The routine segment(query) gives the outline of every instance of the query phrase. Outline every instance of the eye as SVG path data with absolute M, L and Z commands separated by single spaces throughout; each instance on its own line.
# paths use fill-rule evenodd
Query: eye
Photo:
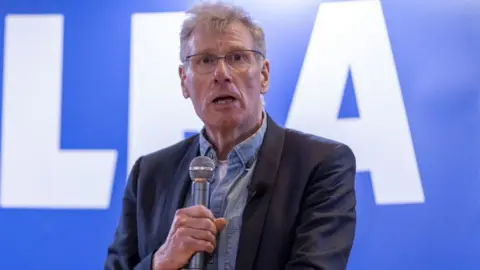
M 232 52 L 227 56 L 227 60 L 233 63 L 243 62 L 247 62 L 248 60 L 248 59 L 247 55 L 243 52 Z
M 202 65 L 206 64 L 210 64 L 214 62 L 216 58 L 210 55 L 198 55 L 197 58 L 196 63 Z
M 244 60 L 245 58 L 245 56 L 240 53 L 234 53 L 232 56 L 232 60 L 237 61 Z

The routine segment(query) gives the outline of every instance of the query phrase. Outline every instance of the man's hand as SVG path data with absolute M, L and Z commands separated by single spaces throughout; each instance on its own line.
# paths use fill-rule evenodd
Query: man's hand
M 165 243 L 154 253 L 152 270 L 179 269 L 185 266 L 195 252 L 204 252 L 213 253 L 216 246 L 216 236 L 217 232 L 223 229 L 227 223 L 224 218 L 216 219 L 210 210 L 203 206 L 199 205 L 177 210 L 171 227 Z

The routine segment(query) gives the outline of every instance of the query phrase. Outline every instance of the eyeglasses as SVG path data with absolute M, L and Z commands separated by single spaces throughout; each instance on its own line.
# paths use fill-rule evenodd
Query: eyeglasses
M 205 53 L 190 55 L 185 58 L 185 61 L 190 61 L 191 65 L 193 71 L 199 73 L 209 73 L 214 71 L 217 66 L 219 59 L 224 59 L 225 63 L 233 70 L 240 70 L 248 68 L 252 66 L 256 61 L 260 57 L 264 58 L 264 56 L 261 52 L 254 50 L 235 50 L 237 51 L 228 52 L 223 56 L 219 56 L 212 54 Z

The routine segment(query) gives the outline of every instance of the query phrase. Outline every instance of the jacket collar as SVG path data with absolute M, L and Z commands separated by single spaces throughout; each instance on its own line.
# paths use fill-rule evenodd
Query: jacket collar
M 249 270 L 253 269 L 267 213 L 275 182 L 279 171 L 285 136 L 285 130 L 279 126 L 267 114 L 267 127 L 263 143 L 259 151 L 257 163 L 254 170 L 249 190 L 253 191 L 250 195 L 243 213 L 242 224 L 235 269 L 240 270 Z

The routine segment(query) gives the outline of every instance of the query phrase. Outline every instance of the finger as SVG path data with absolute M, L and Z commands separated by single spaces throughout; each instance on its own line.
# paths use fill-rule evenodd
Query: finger
M 215 218 L 213 214 L 209 209 L 202 205 L 196 205 L 186 208 L 184 208 L 184 214 L 185 214 L 190 217 L 203 218 L 208 218 L 212 220 L 212 222 Z
M 187 218 L 184 224 L 183 223 L 183 227 L 193 228 L 194 229 L 205 230 L 211 232 L 215 236 L 217 232 L 217 228 L 213 221 L 207 218 Z
M 172 231 L 175 231 L 182 227 L 185 227 L 188 223 L 189 217 L 183 213 L 186 211 L 184 209 L 180 209 L 178 210 L 177 210 L 172 223 Z
M 213 230 L 209 227 L 213 227 L 205 222 L 201 222 L 200 226 L 204 226 L 206 227 L 191 226 L 192 221 L 191 218 L 203 218 L 211 220 L 213 222 L 214 218 L 213 214 L 210 210 L 205 207 L 201 205 L 191 206 L 193 207 L 182 208 L 177 210 L 173 222 L 173 226 L 174 230 L 184 226 L 189 227 L 200 228 L 198 229 L 204 228 L 209 230 Z
M 185 244 L 186 248 L 192 252 L 204 252 L 213 253 L 215 249 L 215 247 L 211 242 L 202 240 L 199 240 L 192 237 L 188 237 L 187 239 L 186 237 Z
M 213 246 L 216 246 L 216 238 L 215 234 L 214 234 L 209 231 L 190 228 L 181 228 L 177 231 L 178 235 L 178 239 L 182 239 L 186 237 L 191 237 L 198 240 L 208 241 L 208 242 L 212 243 Z
M 183 215 L 178 215 L 180 216 L 176 216 L 174 221 L 174 225 L 176 229 L 183 227 L 198 229 L 206 230 L 210 231 L 214 234 L 216 234 L 217 229 L 212 219 L 206 218 L 196 218 Z
M 216 228 L 217 232 L 222 230 L 228 223 L 228 221 L 224 218 L 219 218 L 214 220 L 214 224 Z

